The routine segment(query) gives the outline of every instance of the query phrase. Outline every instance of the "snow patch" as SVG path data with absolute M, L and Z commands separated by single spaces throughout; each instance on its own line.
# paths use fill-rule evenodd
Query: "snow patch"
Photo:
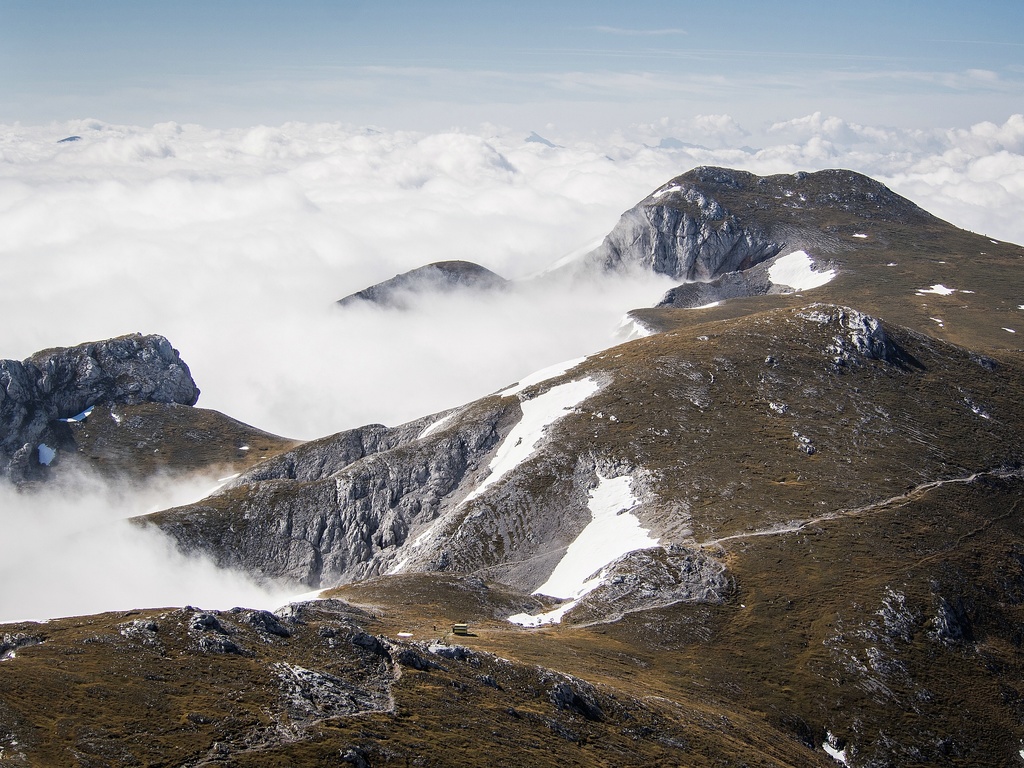
M 710 303 L 690 308 L 693 309 L 703 309 L 717 307 L 722 303 L 719 301 L 715 301 Z
M 570 264 L 580 261 L 601 245 L 604 238 L 602 237 L 589 242 L 585 245 L 570 252 L 560 258 L 548 266 L 540 270 L 525 276 L 520 282 L 526 282 L 553 273 Z
M 682 187 L 678 185 L 673 185 L 668 187 L 658 190 L 651 195 L 652 198 L 657 199 L 667 194 L 681 191 Z
M 56 450 L 48 446 L 44 442 L 38 446 L 38 460 L 40 465 L 49 466 L 56 456 Z
M 964 400 L 970 409 L 974 414 L 979 416 L 987 420 L 991 420 L 991 416 L 986 412 L 979 406 L 973 403 L 969 400 Z
M 832 269 L 820 272 L 814 270 L 814 263 L 811 257 L 803 250 L 799 250 L 776 259 L 768 271 L 771 282 L 775 284 L 787 286 L 799 291 L 812 289 L 826 284 L 835 278 L 836 272 Z
M 565 373 L 583 362 L 586 358 L 583 357 L 561 362 L 547 367 L 528 375 L 515 385 L 499 392 L 498 395 L 502 397 L 514 395 L 533 385 L 550 379 Z
M 443 428 L 453 419 L 457 412 L 452 412 L 433 422 L 420 432 L 417 438 L 421 440 L 439 431 Z
M 1016 334 L 1016 330 L 1009 328 L 1003 327 L 1002 330 L 1006 331 L 1012 334 Z
M 836 743 L 836 739 L 831 732 L 826 732 L 827 738 L 825 742 L 823 742 L 822 747 L 834 760 L 844 765 L 848 765 L 848 761 L 845 748 L 841 750 L 835 748 L 832 744 Z
M 628 315 L 624 316 L 613 334 L 614 338 L 624 341 L 631 341 L 640 338 L 644 338 L 653 335 L 654 332 L 642 323 Z
M 306 592 L 290 597 L 285 604 L 272 611 L 273 613 L 278 614 L 282 612 L 287 606 L 295 604 L 320 600 L 324 589 L 317 589 L 317 590 Z
M 864 239 L 868 237 L 868 235 L 864 233 L 854 233 L 852 236 L 855 238 L 859 238 Z
M 508 621 L 526 627 L 538 627 L 547 624 L 560 623 L 563 616 L 577 604 L 579 600 L 573 600 L 551 611 L 535 615 L 531 614 L 523 613 L 518 614 L 508 617 Z
M 942 319 L 934 317 L 933 317 L 928 318 L 937 323 L 940 327 L 944 327 L 944 322 Z
M 91 414 L 95 406 L 90 406 L 80 413 L 72 417 L 59 419 L 59 421 L 67 423 L 75 423 L 83 421 Z
M 936 284 L 926 289 L 917 289 L 917 295 L 928 294 L 933 294 L 947 296 L 955 292 L 955 289 L 949 288 L 941 284 Z
M 599 390 L 599 384 L 588 377 L 554 387 L 541 395 L 521 403 L 523 417 L 502 442 L 490 464 L 490 473 L 463 501 L 469 501 L 478 497 L 487 489 L 532 455 L 543 438 L 546 429 L 564 416 L 567 410 L 576 406 Z M 540 379 L 550 378 L 582 362 L 582 358 L 563 364 L 564 368 Z
M 574 598 L 582 595 L 588 577 L 614 560 L 631 551 L 658 545 L 659 541 L 651 537 L 646 529 L 642 528 L 638 518 L 628 512 L 639 502 L 631 490 L 632 479 L 629 475 L 611 479 L 599 477 L 599 484 L 590 493 L 588 506 L 592 514 L 592 520 L 567 549 L 565 554 L 547 581 L 536 590 L 534 594 L 543 594 L 561 598 Z
M 522 613 L 509 617 L 509 621 L 525 626 L 538 626 L 549 623 L 557 623 L 585 595 L 603 582 L 603 569 L 615 560 L 632 551 L 658 546 L 659 540 L 650 536 L 649 531 L 641 526 L 639 519 L 629 512 L 638 502 L 631 489 L 632 477 L 605 478 L 599 475 L 599 484 L 590 492 L 588 506 L 592 515 L 591 521 L 567 548 L 565 554 L 545 583 L 533 592 L 571 600 L 551 612 L 535 615 Z

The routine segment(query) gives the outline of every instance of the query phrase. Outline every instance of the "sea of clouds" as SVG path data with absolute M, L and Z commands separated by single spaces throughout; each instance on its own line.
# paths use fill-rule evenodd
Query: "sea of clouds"
M 634 126 L 601 138 L 546 136 L 554 146 L 492 127 L 428 134 L 309 123 L 223 131 L 171 123 L 142 128 L 88 120 L 42 126 L 0 125 L 0 303 L 6 314 L 0 357 L 21 359 L 40 349 L 137 332 L 167 335 L 189 365 L 203 393 L 199 403 L 266 430 L 296 438 L 311 438 L 366 423 L 395 424 L 462 403 L 505 386 L 536 369 L 607 347 L 624 311 L 656 302 L 668 286 L 662 279 L 595 280 L 572 288 L 538 281 L 481 302 L 465 294 L 443 302 L 422 301 L 403 312 L 368 306 L 339 309 L 334 300 L 394 275 L 437 260 L 465 259 L 517 280 L 539 273 L 561 258 L 595 247 L 622 213 L 667 180 L 697 165 L 723 165 L 764 174 L 841 167 L 867 173 L 949 222 L 992 237 L 1024 244 L 1024 115 L 962 129 L 903 129 L 869 126 L 815 113 L 750 131 L 725 114 Z M 75 513 L 54 491 L 35 498 L 4 492 L 0 514 L 6 542 L 40 540 L 38 552 L 48 552 L 42 525 Z M 116 512 L 79 518 L 105 521 L 148 510 L 168 489 L 150 489 L 138 499 L 117 490 L 94 488 L 88 506 Z M 136 533 L 118 544 L 125 557 L 159 563 L 157 581 L 183 565 L 164 550 L 148 550 Z M 54 587 L 43 564 L 32 598 L 37 606 Z M 3 558 L 0 583 L 11 584 L 12 568 L 23 560 Z M 5 593 L 0 618 L 18 616 Z M 218 581 L 196 576 L 195 585 Z

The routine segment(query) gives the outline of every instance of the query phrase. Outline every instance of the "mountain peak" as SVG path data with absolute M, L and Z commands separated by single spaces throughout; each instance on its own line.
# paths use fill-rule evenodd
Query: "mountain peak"
M 337 303 L 342 306 L 349 306 L 365 302 L 401 309 L 407 305 L 411 294 L 446 293 L 457 289 L 486 290 L 504 287 L 508 282 L 499 275 L 478 264 L 466 261 L 454 260 L 435 262 L 398 275 L 340 299 Z

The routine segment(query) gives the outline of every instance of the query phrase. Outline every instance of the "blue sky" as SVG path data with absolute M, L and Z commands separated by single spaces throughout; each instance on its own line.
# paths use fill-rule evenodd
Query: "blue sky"
M 226 127 L 300 120 L 324 120 L 424 130 L 484 124 L 578 133 L 668 117 L 729 113 L 750 127 L 818 111 L 864 122 L 903 126 L 965 125 L 982 120 L 1001 121 L 1024 105 L 1024 3 L 1016 0 L 964 4 L 940 0 L 843 3 L 821 2 L 598 2 L 369 2 L 339 0 L 175 2 L 0 0 L 0 122 L 35 123 L 84 117 L 146 125 L 169 120 Z

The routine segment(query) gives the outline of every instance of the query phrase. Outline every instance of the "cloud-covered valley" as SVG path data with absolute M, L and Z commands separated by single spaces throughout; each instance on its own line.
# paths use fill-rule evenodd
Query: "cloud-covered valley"
M 448 406 L 493 389 L 534 368 L 603 346 L 622 311 L 657 299 L 662 284 L 596 285 L 573 291 L 517 291 L 483 307 L 466 300 L 400 313 L 335 309 L 333 300 L 431 260 L 473 260 L 513 280 L 531 275 L 567 254 L 594 244 L 613 226 L 619 214 L 669 178 L 698 164 L 721 164 L 768 174 L 844 166 L 876 177 L 953 224 L 1002 239 L 1024 241 L 1024 226 L 1018 214 L 1024 194 L 1024 116 L 962 130 L 912 131 L 866 126 L 816 114 L 769 126 L 759 138 L 727 116 L 708 116 L 635 127 L 601 140 L 572 140 L 554 148 L 497 131 L 418 134 L 299 124 L 223 132 L 168 123 L 145 129 L 89 121 L 39 127 L 8 126 L 0 129 L 0 247 L 5 271 L 1 298 L 10 318 L 1 355 L 18 359 L 40 349 L 135 331 L 164 333 L 180 349 L 204 392 L 200 403 L 283 435 L 308 438 L 367 421 L 395 422 Z M 758 149 L 734 147 L 760 138 L 767 142 Z M 57 143 L 69 134 L 82 140 Z
M 726 114 L 634 126 L 603 138 L 546 135 L 553 147 L 497 128 L 430 134 L 352 128 L 336 124 L 297 124 L 226 131 L 172 123 L 143 128 L 84 121 L 42 126 L 0 125 L 0 301 L 7 314 L 0 357 L 21 359 L 40 349 L 137 332 L 165 334 L 187 362 L 202 392 L 199 404 L 288 437 L 311 438 L 366 423 L 397 423 L 453 406 L 500 388 L 541 367 L 607 347 L 625 310 L 656 302 L 669 285 L 658 279 L 597 280 L 572 286 L 525 280 L 566 256 L 596 246 L 622 213 L 660 184 L 697 165 L 725 165 L 764 174 L 842 167 L 872 175 L 939 217 L 994 238 L 1024 243 L 1024 115 L 962 129 L 914 130 L 869 126 L 815 113 L 763 127 L 742 126 Z M 466 294 L 393 312 L 372 306 L 339 309 L 336 299 L 428 262 L 456 259 L 476 262 L 522 284 L 483 302 Z M 80 545 L 37 545 L 38 527 L 23 521 L 74 519 L 74 508 L 51 492 L 34 498 L 3 492 L 5 547 L 36 546 L 57 559 Z M 133 533 L 89 541 L 94 556 L 79 567 L 102 569 L 103 557 L 140 558 L 170 569 L 173 558 L 157 543 Z M 151 495 L 108 503 L 99 488 L 82 504 L 115 512 L 80 517 L 102 522 L 150 509 Z M 0 575 L 9 584 L 17 558 L 6 557 Z M 40 574 L 40 592 L 56 585 Z

